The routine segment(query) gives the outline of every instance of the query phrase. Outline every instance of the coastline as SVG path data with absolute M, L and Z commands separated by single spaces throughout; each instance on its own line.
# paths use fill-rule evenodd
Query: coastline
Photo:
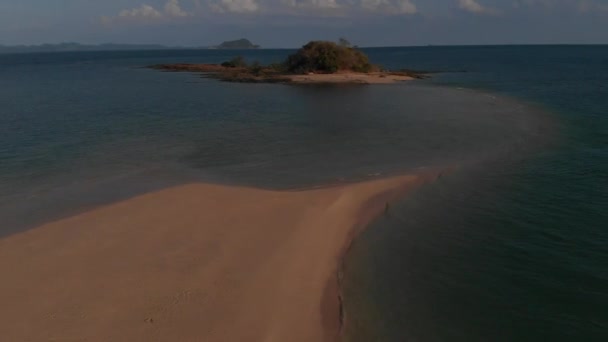
M 323 306 L 330 310 L 326 313 L 322 312 L 323 316 L 338 315 L 338 317 L 332 320 L 339 323 L 337 327 L 329 325 L 325 328 L 328 332 L 336 334 L 337 338 L 333 339 L 335 341 L 341 341 L 345 327 L 348 323 L 348 314 L 344 309 L 343 304 L 344 298 L 342 281 L 345 259 L 353 244 L 360 234 L 364 232 L 371 223 L 377 218 L 388 213 L 390 209 L 390 204 L 406 196 L 412 191 L 425 184 L 433 182 L 441 178 L 445 171 L 449 172 L 455 167 L 451 167 L 446 170 L 442 170 L 424 173 L 415 175 L 411 181 L 402 183 L 383 192 L 369 198 L 363 203 L 360 209 L 357 213 L 356 220 L 348 232 L 338 253 L 338 264 L 334 272 L 334 276 L 328 280 L 326 290 L 323 299 Z
M 2 319 L 11 340 L 82 338 L 92 340 L 159 340 L 202 337 L 206 340 L 283 340 L 302 341 L 339 339 L 343 322 L 338 274 L 342 258 L 356 235 L 384 210 L 386 204 L 406 194 L 412 189 L 436 178 L 439 174 L 430 172 L 302 191 L 272 191 L 207 184 L 194 184 L 181 186 L 143 195 L 38 227 L 0 240 L 0 272 L 14 275 L 0 286 L 2 293 L 17 293 L 6 304 Z M 26 328 L 33 325 L 41 327 L 35 331 Z
M 221 80 L 219 81 L 242 83 L 276 83 L 293 85 L 342 84 L 359 84 L 363 85 L 380 84 L 390 84 L 426 78 L 425 74 L 411 71 L 376 71 L 370 72 L 340 71 L 333 73 L 314 73 L 296 74 L 280 72 L 270 68 L 262 68 L 257 71 L 253 71 L 249 68 L 241 67 L 226 67 L 216 64 L 160 64 L 150 66 L 147 68 L 169 72 L 186 72 L 199 73 L 206 77 Z
M 289 80 L 285 83 L 292 84 L 389 84 L 414 80 L 415 78 L 411 76 L 403 75 L 387 72 L 360 73 L 350 72 L 343 72 L 345 73 L 294 75 L 286 76 Z

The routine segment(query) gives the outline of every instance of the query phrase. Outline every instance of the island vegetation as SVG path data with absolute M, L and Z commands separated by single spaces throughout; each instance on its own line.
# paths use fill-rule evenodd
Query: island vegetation
M 352 46 L 346 39 L 341 39 L 338 43 L 326 41 L 311 41 L 289 56 L 283 62 L 267 65 L 263 65 L 258 62 L 248 63 L 241 55 L 220 64 L 164 64 L 152 66 L 151 68 L 168 71 L 179 71 L 200 72 L 206 76 L 225 81 L 236 82 L 265 83 L 358 83 L 362 84 L 379 83 L 390 83 L 426 77 L 424 73 L 415 72 L 407 70 L 385 71 L 379 66 L 372 64 L 367 56 L 359 49 Z

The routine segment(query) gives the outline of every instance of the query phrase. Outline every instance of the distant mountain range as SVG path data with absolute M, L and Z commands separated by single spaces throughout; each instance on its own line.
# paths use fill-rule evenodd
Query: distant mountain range
M 8 46 L 0 45 L 0 53 L 17 53 L 40 52 L 58 52 L 81 51 L 109 51 L 132 50 L 151 50 L 174 49 L 178 49 L 181 47 L 172 47 L 154 44 L 113 44 L 109 43 L 107 44 L 91 45 L 76 43 L 62 43 L 58 44 L 26 45 Z
M 260 45 L 255 45 L 246 39 L 238 39 L 240 40 L 227 41 L 217 46 L 209 47 L 186 47 L 168 46 L 156 44 L 115 44 L 111 43 L 94 45 L 75 43 L 71 42 L 55 44 L 27 45 L 22 45 L 10 46 L 0 45 L 0 54 L 13 53 L 57 52 L 88 51 L 118 51 L 141 50 L 155 50 L 178 49 L 257 49 Z

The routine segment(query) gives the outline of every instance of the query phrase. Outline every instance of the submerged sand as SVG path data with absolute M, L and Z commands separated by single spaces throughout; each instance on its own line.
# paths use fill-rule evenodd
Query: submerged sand
M 404 176 L 394 178 L 306 191 L 283 192 L 204 184 L 187 185 L 147 194 L 52 223 L 0 240 L 0 263 L 2 306 L 0 310 L 0 329 L 4 341 L 330 341 L 338 339 L 341 322 L 336 273 L 341 255 L 353 233 L 385 210 L 386 203 L 427 180 L 428 176 Z

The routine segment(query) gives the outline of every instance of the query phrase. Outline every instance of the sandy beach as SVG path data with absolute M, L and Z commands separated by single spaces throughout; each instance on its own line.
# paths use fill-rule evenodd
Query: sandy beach
M 410 76 L 379 72 L 371 73 L 366 73 L 344 72 L 345 73 L 323 74 L 294 75 L 286 76 L 289 80 L 288 83 L 297 84 L 350 84 L 388 84 L 414 80 L 414 78 Z
M 0 330 L 5 341 L 332 341 L 339 339 L 341 323 L 337 273 L 341 256 L 356 232 L 385 210 L 386 204 L 405 194 L 409 190 L 436 177 L 412 175 L 304 191 L 270 191 L 248 188 L 203 184 L 186 185 L 147 194 L 55 222 L 0 240 L 0 263 L 2 306 L 0 313 Z
M 414 80 L 418 78 L 424 78 L 423 74 L 414 72 L 396 71 L 382 71 L 365 73 L 350 71 L 341 71 L 333 73 L 313 73 L 301 74 L 277 73 L 271 70 L 266 73 L 254 74 L 246 68 L 229 68 L 214 64 L 181 64 L 163 64 L 150 66 L 149 68 L 166 71 L 179 72 L 191 72 L 200 73 L 209 77 L 231 82 L 260 83 L 306 84 L 388 84 Z

